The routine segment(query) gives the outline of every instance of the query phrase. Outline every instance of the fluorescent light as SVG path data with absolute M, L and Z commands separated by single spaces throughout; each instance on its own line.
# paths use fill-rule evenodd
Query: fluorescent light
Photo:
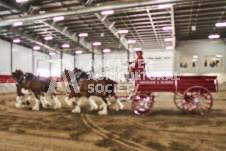
M 94 41 L 93 46 L 100 46 L 101 44 L 101 42 L 95 42 Z
M 166 38 L 163 40 L 167 42 L 168 41 L 173 41 L 173 38 Z
M 14 38 L 13 43 L 20 43 L 22 41 L 19 39 L 15 39 Z
M 119 30 L 118 33 L 120 34 L 124 34 L 128 33 L 128 30 Z
M 64 16 L 57 16 L 59 17 L 54 17 L 53 20 L 56 21 L 60 21 L 64 20 Z
M 13 23 L 13 26 L 22 26 L 23 24 L 23 22 L 17 22 Z
M 54 52 L 50 52 L 49 55 L 53 56 L 53 55 L 57 54 Z
M 169 27 L 163 27 L 163 30 L 172 30 L 174 28 L 171 26 L 167 26 Z
M 209 35 L 209 39 L 215 39 L 220 38 L 220 35 L 214 34 L 216 35 Z
M 136 43 L 136 40 L 128 40 L 127 43 L 132 44 Z
M 80 50 L 79 51 L 75 51 L 76 54 L 82 54 L 84 52 Z
M 109 15 L 114 14 L 114 10 L 108 10 L 106 11 L 102 11 L 101 14 L 104 15 Z
M 29 0 L 16 0 L 17 3 L 21 3 L 26 2 Z
M 34 45 L 33 50 L 40 50 L 40 46 L 35 46 Z
M 217 58 L 222 58 L 222 55 L 216 55 Z
M 162 5 L 158 5 L 158 9 L 161 9 L 170 8 L 174 5 L 170 4 L 164 4 Z
M 139 48 L 134 48 L 134 51 L 141 51 L 143 49 Z
M 80 32 L 79 37 L 87 37 L 88 35 L 88 33 L 81 33 Z
M 196 31 L 196 26 L 191 26 L 192 31 Z
M 111 49 L 104 49 L 103 51 L 104 53 L 108 53 L 111 52 Z
M 215 26 L 218 27 L 225 27 L 226 26 L 226 22 L 221 22 L 223 23 L 216 23 Z
M 174 49 L 174 47 L 172 46 L 167 46 L 166 49 L 169 50 Z
M 71 46 L 68 44 L 64 44 L 63 43 L 62 48 L 69 48 Z
M 54 38 L 52 36 L 48 36 L 43 38 L 46 40 L 52 40 Z
M 193 56 L 194 59 L 197 59 L 199 57 L 197 56 Z

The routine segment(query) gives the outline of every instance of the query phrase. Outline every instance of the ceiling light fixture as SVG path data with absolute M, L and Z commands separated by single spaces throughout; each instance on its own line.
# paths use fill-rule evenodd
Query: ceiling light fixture
M 93 46 L 100 46 L 101 44 L 101 42 L 95 42 L 94 41 Z
M 111 52 L 111 49 L 104 49 L 103 51 L 104 53 L 108 53 Z
M 102 11 L 101 14 L 104 15 L 110 15 L 114 14 L 114 10 L 108 10 L 106 11 Z
M 40 46 L 35 46 L 34 45 L 33 50 L 40 50 Z
M 209 35 L 208 38 L 211 39 L 216 39 L 220 38 L 220 35 L 215 34 L 213 35 Z

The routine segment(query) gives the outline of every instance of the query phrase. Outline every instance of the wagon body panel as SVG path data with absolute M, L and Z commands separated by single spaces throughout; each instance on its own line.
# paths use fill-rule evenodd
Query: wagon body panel
M 137 92 L 164 92 L 181 93 L 185 92 L 188 88 L 195 86 L 201 86 L 206 88 L 211 92 L 216 92 L 218 91 L 218 87 L 217 76 L 178 76 L 178 77 L 174 79 L 173 77 L 165 78 L 156 77 L 152 77 L 151 79 L 147 77 L 141 77 L 138 81 L 137 79 L 135 85 L 138 86 Z
M 187 90 L 189 88 L 195 86 L 201 86 L 206 88 L 211 92 L 217 92 L 218 90 L 218 86 L 217 77 L 215 76 L 179 76 L 177 77 L 181 80 L 177 80 L 177 92 L 183 92 Z

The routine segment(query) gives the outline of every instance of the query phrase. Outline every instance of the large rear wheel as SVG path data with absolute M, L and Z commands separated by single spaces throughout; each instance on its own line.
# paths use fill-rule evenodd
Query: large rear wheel
M 185 91 L 182 99 L 186 101 L 183 101 L 183 110 L 188 114 L 192 116 L 203 116 L 207 114 L 211 109 L 213 104 L 213 98 L 209 90 L 204 87 L 200 86 L 194 86 L 190 88 L 189 88 Z

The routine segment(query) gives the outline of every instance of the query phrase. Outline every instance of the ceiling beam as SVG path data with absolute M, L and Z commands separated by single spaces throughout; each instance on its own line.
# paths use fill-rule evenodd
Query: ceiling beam
M 102 17 L 99 13 L 95 13 L 95 15 L 105 26 L 106 27 L 110 30 L 108 31 L 112 31 L 111 32 L 119 41 L 124 47 L 127 51 L 128 50 L 133 53 L 134 52 L 132 48 L 130 47 L 129 46 L 125 37 L 124 36 L 126 35 L 121 35 L 118 33 L 118 29 L 116 27 L 115 29 L 114 23 L 111 23 L 107 18 L 107 16 Z
M 172 34 L 173 42 L 172 41 L 173 44 L 174 49 L 176 46 L 176 34 L 175 29 L 176 31 L 175 26 L 175 21 L 174 10 L 174 6 L 172 6 L 170 10 L 171 14 L 171 25 L 173 29 L 172 30 Z
M 91 52 L 92 50 L 92 43 L 88 42 L 83 38 L 82 38 L 79 40 L 77 33 L 73 33 L 72 35 L 72 33 L 68 31 L 67 27 L 62 27 L 57 25 L 56 22 L 49 23 L 47 22 L 42 22 L 43 24 L 56 31 L 60 33 L 70 39 L 70 40 L 80 44 L 83 47 Z
M 152 1 L 154 0 L 150 0 L 148 1 L 138 2 L 128 3 L 124 3 L 113 5 L 109 5 L 96 7 L 88 7 L 76 10 L 67 11 L 63 12 L 51 12 L 43 14 L 33 15 L 29 15 L 25 17 L 14 18 L 1 20 L 0 22 L 0 26 L 5 26 L 13 24 L 15 22 L 22 22 L 38 20 L 60 16 L 76 15 L 80 14 L 89 13 L 94 13 L 99 12 L 104 10 L 115 9 L 113 10 L 129 8 L 134 7 L 140 7 L 150 5 L 155 5 L 159 4 L 170 3 L 183 2 L 183 0 L 158 0 Z
M 10 28 L 8 31 L 9 34 L 10 32 L 16 35 L 18 35 L 25 38 L 26 39 L 32 42 L 32 43 L 36 43 L 36 44 L 41 46 L 49 50 L 53 51 L 57 51 L 55 47 L 55 46 L 47 44 L 43 44 L 43 41 L 37 37 L 34 37 L 30 35 L 23 31 L 19 30 L 15 28 Z

